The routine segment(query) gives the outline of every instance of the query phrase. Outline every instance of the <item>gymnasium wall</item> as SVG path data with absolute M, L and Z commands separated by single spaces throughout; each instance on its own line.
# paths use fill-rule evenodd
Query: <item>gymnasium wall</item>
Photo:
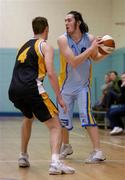
M 22 43 L 26 41 L 33 36 L 31 25 L 32 19 L 36 16 L 43 16 L 47 17 L 49 22 L 50 28 L 49 38 L 48 40 L 50 44 L 52 44 L 55 49 L 55 66 L 58 73 L 59 67 L 59 60 L 57 42 L 57 37 L 65 31 L 64 20 L 66 13 L 72 10 L 76 10 L 81 12 L 85 21 L 86 21 L 89 27 L 91 33 L 96 36 L 106 34 L 110 34 L 115 38 L 116 44 L 116 51 L 109 57 L 104 61 L 97 64 L 93 64 L 93 72 L 92 95 L 92 99 L 93 103 L 97 100 L 101 93 L 100 87 L 104 82 L 104 74 L 108 71 L 112 69 L 117 71 L 120 73 L 125 71 L 125 48 L 124 50 L 125 42 L 125 37 L 124 39 L 125 29 L 124 23 L 125 15 L 125 4 L 124 0 L 66 0 L 0 0 L 0 64 L 0 114 L 13 113 L 18 112 L 18 110 L 14 108 L 10 101 L 8 99 L 8 88 L 10 81 L 17 51 L 17 49 Z M 45 85 L 49 91 L 51 98 L 55 101 L 52 90 L 49 85 L 47 78 L 45 81 Z M 77 112 L 77 108 L 75 108 L 75 112 Z
M 5 115 L 10 114 L 8 115 L 14 114 L 19 112 L 18 110 L 14 108 L 13 104 L 9 101 L 8 96 L 8 89 L 10 82 L 12 74 L 13 67 L 15 62 L 16 52 L 17 54 L 17 49 L 11 48 L 3 48 L 1 49 L 0 50 L 0 75 L 1 73 L 0 80 L 0 115 Z M 97 100 L 101 94 L 101 90 L 100 88 L 101 86 L 104 82 L 104 77 L 105 73 L 111 70 L 117 70 L 119 74 L 125 71 L 125 49 L 123 48 L 116 50 L 113 54 L 104 60 L 98 63 L 93 63 L 93 68 L 92 95 L 92 103 L 94 104 Z M 50 86 L 48 82 L 48 81 L 47 77 L 44 82 L 45 88 L 49 93 L 51 98 L 56 103 L 53 91 Z M 57 48 L 55 51 L 55 67 L 58 74 L 59 71 L 59 53 Z M 75 105 L 75 111 L 77 114 L 78 110 L 77 107 Z
M 36 16 L 44 16 L 48 18 L 49 24 L 50 25 L 49 42 L 55 47 L 53 48 L 57 48 L 57 37 L 65 31 L 64 20 L 65 17 L 67 13 L 68 12 L 72 10 L 76 10 L 81 12 L 85 21 L 86 21 L 89 26 L 91 32 L 95 35 L 101 35 L 106 33 L 111 34 L 112 34 L 112 29 L 108 27 L 111 25 L 111 19 L 112 7 L 111 0 L 0 0 L 0 23 L 1 21 L 0 28 L 0 47 L 9 48 L 16 48 L 20 47 L 20 44 L 33 36 L 32 31 L 31 25 L 32 19 Z
M 125 1 L 123 0 L 112 0 L 112 13 L 111 20 L 112 24 L 111 25 L 113 37 L 115 38 L 116 42 L 117 49 L 118 48 L 125 47 Z M 110 29 L 110 26 L 109 27 Z

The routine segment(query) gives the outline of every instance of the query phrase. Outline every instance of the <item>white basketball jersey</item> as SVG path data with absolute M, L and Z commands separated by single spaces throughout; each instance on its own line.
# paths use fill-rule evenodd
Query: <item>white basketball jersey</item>
M 61 59 L 60 63 L 61 67 L 60 71 L 59 82 L 61 89 L 62 92 L 66 94 L 73 94 L 78 92 L 84 87 L 85 87 L 89 86 L 90 82 L 91 66 L 91 60 L 89 59 L 87 59 L 76 68 L 74 68 L 64 60 L 66 59 L 61 55 L 60 57 Z M 78 43 L 75 43 L 70 36 L 66 33 L 65 34 L 65 35 L 67 38 L 69 46 L 72 50 L 74 54 L 76 56 L 83 52 L 88 48 L 90 47 L 90 41 L 88 35 L 88 33 L 84 33 L 84 34 L 81 39 Z

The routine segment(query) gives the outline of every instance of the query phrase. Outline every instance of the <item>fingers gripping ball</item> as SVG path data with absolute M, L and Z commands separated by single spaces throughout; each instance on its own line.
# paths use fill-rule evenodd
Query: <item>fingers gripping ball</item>
M 106 35 L 102 37 L 102 43 L 100 44 L 98 48 L 99 52 L 103 55 L 107 55 L 112 53 L 115 49 L 115 42 L 111 36 L 107 35 Z

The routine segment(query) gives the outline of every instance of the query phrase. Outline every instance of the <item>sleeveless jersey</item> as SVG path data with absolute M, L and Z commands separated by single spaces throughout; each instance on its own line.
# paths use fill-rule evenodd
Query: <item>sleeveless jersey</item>
M 91 60 L 89 59 L 87 59 L 76 68 L 74 68 L 69 64 L 66 62 L 65 58 L 61 53 L 60 56 L 60 67 L 59 84 L 62 92 L 66 94 L 73 94 L 78 92 L 84 87 L 85 87 L 89 86 L 90 82 L 91 72 Z M 84 33 L 84 34 L 81 39 L 78 43 L 75 43 L 70 36 L 66 33 L 65 34 L 65 35 L 67 38 L 68 43 L 70 48 L 71 48 L 73 52 L 76 56 L 85 51 L 90 45 L 90 41 L 88 35 L 88 33 Z
M 42 54 L 42 44 L 43 40 L 41 39 L 31 39 L 22 46 L 18 52 L 14 68 L 11 82 L 9 90 L 9 95 L 10 99 L 16 99 L 20 97 L 24 97 L 28 95 L 28 96 L 33 95 L 37 95 L 42 93 L 45 92 L 45 91 L 42 85 L 42 82 L 46 74 L 46 69 L 44 60 L 44 56 Z

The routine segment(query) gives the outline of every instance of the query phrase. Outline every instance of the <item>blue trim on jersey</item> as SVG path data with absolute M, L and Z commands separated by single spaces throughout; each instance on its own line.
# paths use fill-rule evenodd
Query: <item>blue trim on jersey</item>
M 87 96 L 85 97 L 87 97 L 86 101 L 87 107 L 87 114 L 88 120 L 88 124 L 90 124 L 90 119 L 89 114 L 88 110 L 89 112 L 88 101 L 89 101 L 88 98 L 88 93 L 87 91 Z
M 68 128 L 62 125 L 62 128 L 66 128 L 69 132 L 70 131 L 74 128 L 72 127 L 73 128 Z
M 85 124 L 87 125 L 82 125 L 82 127 L 97 127 L 97 124 Z

